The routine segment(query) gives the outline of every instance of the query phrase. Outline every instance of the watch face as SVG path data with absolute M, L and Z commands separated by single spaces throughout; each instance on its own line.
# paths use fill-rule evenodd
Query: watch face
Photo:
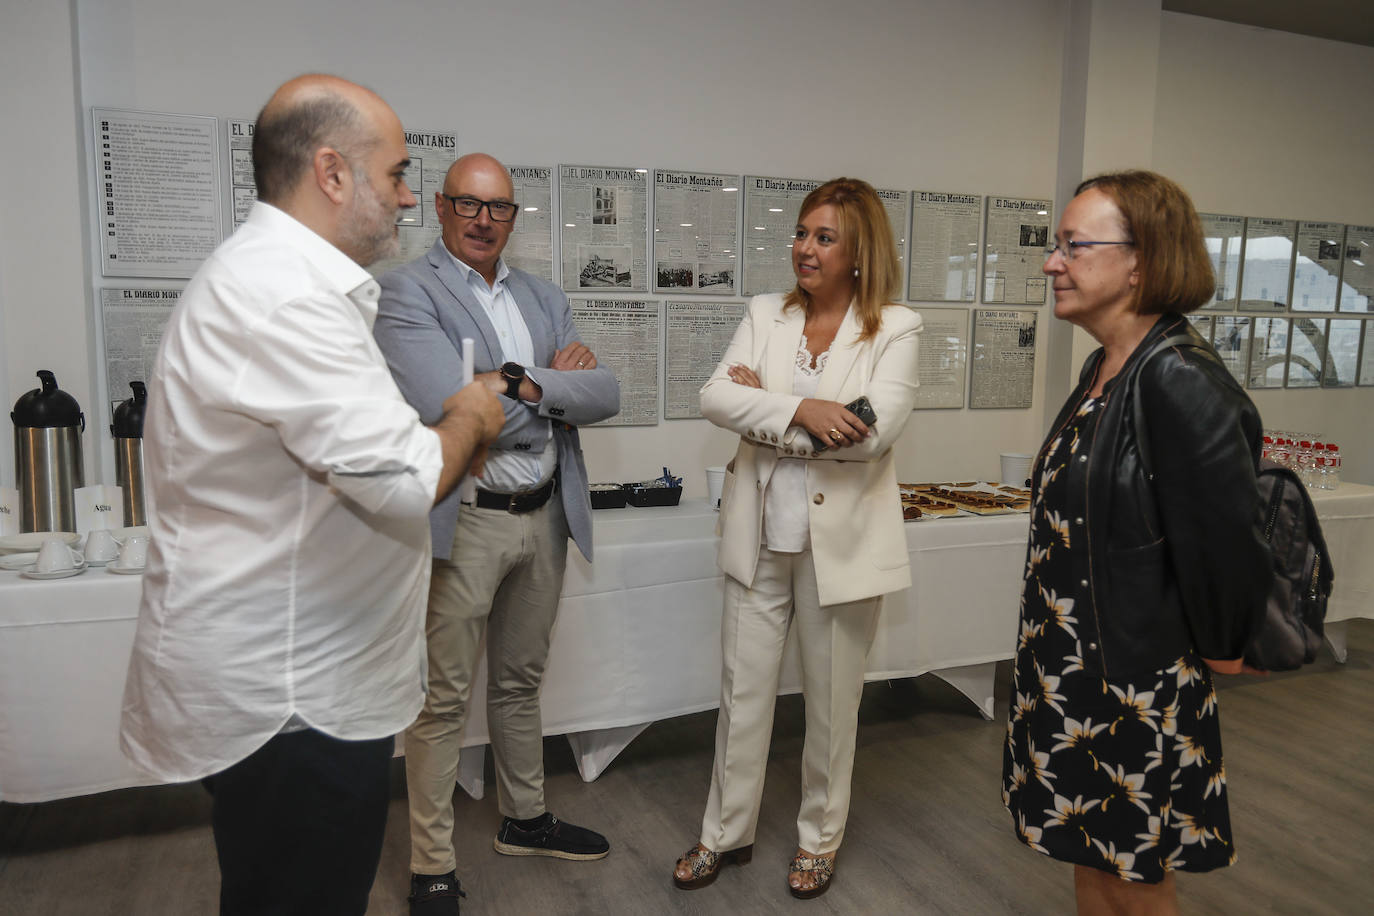
M 525 375 L 525 369 L 522 365 L 512 362 L 507 362 L 502 365 L 500 372 L 503 376 L 509 379 L 522 379 Z

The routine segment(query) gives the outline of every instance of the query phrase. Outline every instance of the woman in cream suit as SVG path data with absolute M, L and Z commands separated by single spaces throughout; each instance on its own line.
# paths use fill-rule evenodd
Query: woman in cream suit
M 712 883 L 721 864 L 749 862 L 758 814 L 783 650 L 789 627 L 797 627 L 801 653 L 806 722 L 798 848 L 788 874 L 792 895 L 813 898 L 828 889 L 847 817 L 857 722 L 866 656 L 874 636 L 882 595 L 911 585 L 892 448 L 914 407 L 919 314 L 891 302 L 900 281 L 899 263 L 885 211 L 872 186 L 840 177 L 817 188 L 803 202 L 791 252 L 798 285 L 787 294 L 755 297 L 721 362 L 700 393 L 703 415 L 741 438 L 722 490 L 720 563 L 726 574 L 722 627 L 723 673 L 714 768 L 700 841 L 677 862 L 674 884 L 688 890 Z M 844 406 L 864 395 L 877 418 L 871 427 Z

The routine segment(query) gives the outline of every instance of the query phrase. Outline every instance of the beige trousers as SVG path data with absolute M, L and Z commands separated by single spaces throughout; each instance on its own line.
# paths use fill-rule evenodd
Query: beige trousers
M 839 605 L 819 606 L 812 553 L 777 553 L 762 548 L 752 589 L 726 575 L 722 631 L 723 671 L 714 766 L 700 842 L 713 851 L 723 851 L 753 844 L 762 793 L 783 652 L 789 626 L 797 628 L 801 660 L 806 730 L 802 762 L 802 801 L 798 819 L 799 846 L 813 853 L 828 853 L 840 847 L 849 807 L 859 705 L 867 655 L 874 637 L 881 604 L 881 596 Z
M 562 586 L 569 532 L 558 492 L 541 508 L 525 514 L 464 506 L 461 510 L 449 560 L 434 559 L 426 622 L 429 688 L 424 708 L 404 736 L 410 815 L 412 872 L 438 875 L 456 868 L 453 801 L 463 729 L 484 631 L 487 651 L 487 710 L 501 813 L 517 819 L 533 818 L 545 812 L 540 690 Z

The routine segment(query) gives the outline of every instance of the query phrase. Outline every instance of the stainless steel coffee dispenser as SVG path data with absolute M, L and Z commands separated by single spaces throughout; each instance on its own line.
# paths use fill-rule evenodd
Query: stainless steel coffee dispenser
M 11 414 L 14 427 L 16 470 L 20 491 L 22 531 L 76 531 L 74 490 L 84 486 L 84 469 L 81 438 L 85 423 L 79 404 L 71 395 L 59 389 L 52 371 L 42 370 L 36 372 L 42 386 L 19 397 Z
M 147 524 L 144 501 L 142 434 L 147 394 L 143 381 L 133 381 L 129 384 L 134 394 L 115 408 L 110 429 L 113 437 L 117 485 L 122 488 L 124 525 L 129 526 Z

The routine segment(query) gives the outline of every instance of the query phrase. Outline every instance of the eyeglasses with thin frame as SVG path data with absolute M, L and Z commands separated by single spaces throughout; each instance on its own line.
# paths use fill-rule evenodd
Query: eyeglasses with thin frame
M 445 198 L 450 201 L 456 214 L 466 218 L 476 218 L 483 207 L 486 207 L 492 220 L 498 222 L 507 222 L 514 219 L 518 211 L 517 204 L 506 201 L 494 200 L 486 201 L 468 196 L 452 196 L 444 194 Z
M 1130 246 L 1134 245 L 1134 240 L 1114 241 L 1088 241 L 1075 239 L 1056 243 L 1045 248 L 1045 256 L 1047 260 L 1057 251 L 1066 262 L 1072 262 L 1077 257 L 1077 249 L 1089 247 L 1106 245 L 1110 246 L 1119 245 Z

